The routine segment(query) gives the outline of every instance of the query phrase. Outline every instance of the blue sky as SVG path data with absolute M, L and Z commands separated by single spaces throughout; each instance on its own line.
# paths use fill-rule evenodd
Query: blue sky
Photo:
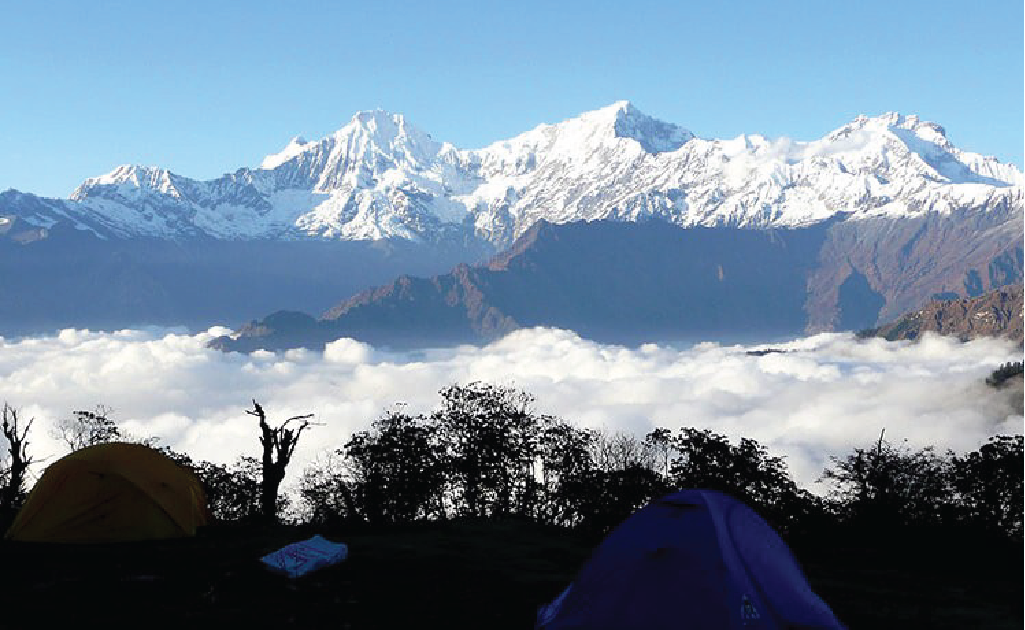
M 49 196 L 67 196 L 84 178 L 101 174 L 124 162 L 157 165 L 202 180 L 258 162 L 299 134 L 315 140 L 343 126 L 356 110 L 378 108 L 402 113 L 435 138 L 471 149 L 626 98 L 650 115 L 682 125 L 702 137 L 733 137 L 743 132 L 813 140 L 860 114 L 901 111 L 943 124 L 955 145 L 1023 166 L 1024 108 L 1022 2 L 995 0 L 975 5 L 946 1 L 856 2 L 599 2 L 402 2 L 379 0 L 356 3 L 282 2 L 73 2 L 15 2 L 0 6 L 0 190 L 12 188 Z

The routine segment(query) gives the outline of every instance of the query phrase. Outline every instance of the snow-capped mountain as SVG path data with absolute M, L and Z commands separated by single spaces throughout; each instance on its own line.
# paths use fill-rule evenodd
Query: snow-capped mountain
M 651 118 L 624 101 L 557 124 L 546 125 L 478 150 L 464 150 L 435 140 L 400 116 L 378 110 L 357 113 L 342 129 L 314 143 L 294 137 L 282 151 L 265 157 L 258 168 L 243 168 L 214 180 L 198 181 L 158 168 L 127 165 L 82 183 L 68 200 L 46 199 L 12 191 L 0 195 L 0 216 L 17 216 L 27 225 L 45 229 L 63 221 L 105 237 L 153 237 L 176 240 L 199 236 L 230 240 L 273 239 L 373 240 L 393 237 L 429 243 L 452 235 L 481 238 L 496 248 L 505 247 L 541 218 L 553 223 L 603 219 L 630 221 L 658 218 L 682 226 L 797 227 L 831 218 L 908 217 L 971 208 L 1010 207 L 1019 213 L 1025 205 L 1025 177 L 1015 166 L 953 147 L 940 125 L 895 113 L 857 118 L 819 140 L 804 142 L 747 135 L 728 140 L 703 139 L 678 126 Z
M 1015 166 L 953 147 L 941 126 L 899 114 L 859 117 L 819 140 L 804 142 L 747 135 L 728 140 L 705 139 L 621 102 L 472 151 L 435 140 L 400 116 L 381 111 L 358 112 L 344 128 L 315 142 L 296 137 L 259 165 L 200 182 L 159 168 L 127 165 L 82 183 L 68 199 L 49 199 L 13 190 L 0 196 L 0 335 L 64 326 L 124 327 L 145 323 L 207 325 L 244 320 L 279 309 L 319 312 L 341 303 L 353 313 L 316 329 L 335 334 L 421 335 L 429 343 L 454 330 L 478 336 L 520 325 L 564 325 L 616 335 L 697 334 L 712 324 L 785 334 L 876 326 L 939 296 L 972 296 L 1022 280 L 1024 263 L 1025 178 Z M 483 262 L 503 250 L 484 271 L 454 264 Z M 435 279 L 393 281 L 399 274 Z M 605 321 L 594 308 L 605 299 Z

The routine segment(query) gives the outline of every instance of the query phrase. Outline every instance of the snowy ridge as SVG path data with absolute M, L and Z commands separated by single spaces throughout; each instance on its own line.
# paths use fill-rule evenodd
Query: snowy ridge
M 66 200 L 48 200 L 11 191 L 0 196 L 0 216 L 12 214 L 43 228 L 62 220 L 107 237 L 147 236 L 171 239 L 205 236 L 221 239 L 310 238 L 365 240 L 392 237 L 431 241 L 453 233 L 473 234 L 501 248 L 541 218 L 555 223 L 602 219 L 631 221 L 660 218 L 679 225 L 730 225 L 761 228 L 809 225 L 832 217 L 901 216 L 1008 205 L 1021 213 L 1025 177 L 1015 166 L 952 146 L 941 125 L 894 113 L 858 118 L 818 140 L 803 142 L 746 134 L 730 140 L 703 139 L 678 126 L 651 118 L 624 100 L 558 124 L 546 125 L 478 150 L 463 150 L 438 142 L 400 116 L 379 110 L 359 112 L 338 131 L 314 143 L 294 137 L 281 152 L 266 156 L 258 169 L 243 168 L 214 180 L 197 181 L 154 167 L 124 165 L 105 175 L 87 180 Z
M 289 160 L 305 150 L 309 143 L 301 136 L 295 136 L 289 143 L 280 153 L 268 155 L 261 163 L 260 169 L 272 169 Z

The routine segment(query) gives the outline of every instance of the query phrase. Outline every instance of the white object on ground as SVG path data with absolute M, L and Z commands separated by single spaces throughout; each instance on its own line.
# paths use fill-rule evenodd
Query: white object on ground
M 261 561 L 272 570 L 286 575 L 291 578 L 297 578 L 322 567 L 336 564 L 346 559 L 348 554 L 348 547 L 343 543 L 335 543 L 316 535 L 309 539 L 288 545 L 263 557 Z

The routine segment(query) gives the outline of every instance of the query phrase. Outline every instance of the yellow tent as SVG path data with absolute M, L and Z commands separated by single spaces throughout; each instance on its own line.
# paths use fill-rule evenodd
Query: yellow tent
M 106 443 L 85 448 L 68 455 L 48 467 L 29 495 L 6 535 L 10 539 L 22 541 L 77 543 L 113 542 L 194 536 L 197 527 L 206 524 L 208 516 L 205 494 L 199 481 L 193 474 L 163 454 L 145 445 L 121 443 Z

